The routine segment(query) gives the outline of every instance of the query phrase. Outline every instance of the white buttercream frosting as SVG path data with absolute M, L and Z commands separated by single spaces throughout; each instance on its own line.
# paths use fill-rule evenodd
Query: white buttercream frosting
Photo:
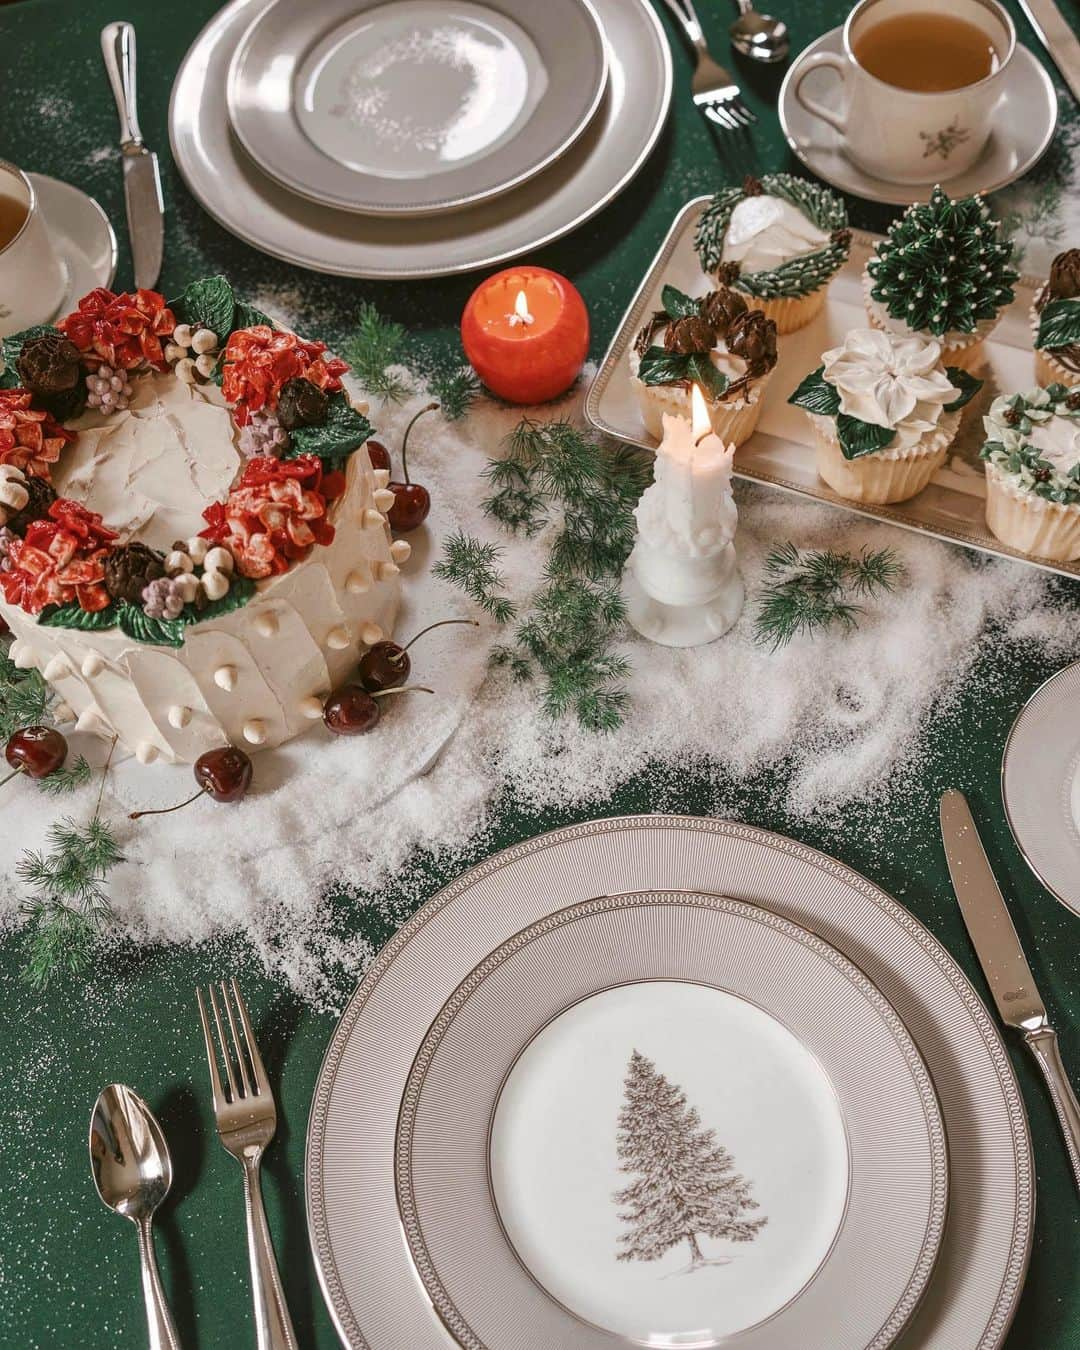
M 1056 416 L 1040 422 L 1033 422 L 1031 431 L 1022 438 L 1038 450 L 1042 459 L 1053 466 L 1063 478 L 1080 462 L 1080 424 L 1071 419 Z
M 953 386 L 940 365 L 941 349 L 937 342 L 914 337 L 901 338 L 877 329 L 852 329 L 839 347 L 823 352 L 824 379 L 836 389 L 840 397 L 840 411 L 859 420 L 896 431 L 896 447 L 903 448 L 914 444 L 938 425 L 944 406 L 959 397 L 961 391 Z
M 743 198 L 733 209 L 724 239 L 722 261 L 739 263 L 741 271 L 749 273 L 774 269 L 789 260 L 822 248 L 828 241 L 829 235 L 816 226 L 794 205 L 779 197 L 763 194 Z

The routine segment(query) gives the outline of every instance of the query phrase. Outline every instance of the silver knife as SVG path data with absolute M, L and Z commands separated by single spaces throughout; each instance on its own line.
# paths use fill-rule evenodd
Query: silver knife
M 157 281 L 163 261 L 164 209 L 157 155 L 144 144 L 138 121 L 136 105 L 136 53 L 134 27 L 128 22 L 112 22 L 101 31 L 101 44 L 105 65 L 119 115 L 127 218 L 136 287 L 150 289 Z
M 1053 0 L 1019 0 L 1033 28 L 1077 100 L 1080 101 L 1080 42 Z
M 1068 1080 L 1060 1055 L 1056 1033 L 1051 1027 L 1013 923 L 989 863 L 964 794 L 951 789 L 943 794 L 940 804 L 940 824 L 949 871 L 965 924 L 1003 1023 L 1019 1030 L 1044 1075 L 1057 1114 L 1076 1180 L 1080 1188 L 1080 1106 Z

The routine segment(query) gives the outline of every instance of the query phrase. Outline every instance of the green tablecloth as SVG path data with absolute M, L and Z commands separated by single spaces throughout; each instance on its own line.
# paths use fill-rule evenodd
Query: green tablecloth
M 266 1200 L 301 1344 L 331 1347 L 337 1342 L 316 1285 L 308 1252 L 302 1188 L 303 1145 L 311 1092 L 332 1024 L 265 979 L 251 955 L 225 940 L 200 949 L 111 955 L 78 987 L 61 982 L 40 998 L 19 982 L 20 944 L 15 936 L 0 947 L 0 1007 L 5 1025 L 0 1063 L 6 1098 L 0 1114 L 0 1345 L 15 1347 L 113 1347 L 144 1344 L 133 1233 L 102 1209 L 90 1182 L 86 1149 L 87 1112 L 100 1086 L 115 1079 L 135 1085 L 157 1109 L 173 1147 L 177 1183 L 158 1226 L 164 1275 L 185 1345 L 207 1348 L 252 1344 L 239 1175 L 214 1138 L 193 999 L 193 986 L 234 969 L 242 975 L 279 1097 L 283 1127 L 267 1161 Z M 166 6 L 117 7 L 102 0 L 30 0 L 1 9 L 0 155 L 75 183 L 93 193 L 111 214 L 123 242 L 119 283 L 130 283 L 112 102 L 101 66 L 97 36 L 104 22 L 126 16 L 137 23 L 142 126 L 161 156 L 169 221 L 162 289 L 173 293 L 192 277 L 224 269 L 244 289 L 297 286 L 327 339 L 343 338 L 362 298 L 409 326 L 429 356 L 454 344 L 456 318 L 476 278 L 382 286 L 316 277 L 263 257 L 218 228 L 189 197 L 170 161 L 165 118 L 171 82 L 183 53 L 215 7 L 213 0 Z M 897 896 L 927 922 L 982 987 L 951 893 L 937 834 L 936 796 L 948 785 L 971 794 L 999 877 L 1017 901 L 1018 924 L 1074 1077 L 1080 1081 L 1079 922 L 1042 891 L 1024 866 L 1005 826 L 997 780 L 1001 748 L 1015 711 L 1053 667 L 1021 649 L 996 662 L 992 689 L 972 679 L 955 707 L 923 730 L 929 749 L 917 791 L 885 781 L 875 799 L 849 807 L 842 822 L 808 831 L 777 810 L 774 777 L 724 789 L 742 818 L 831 851 Z M 718 146 L 687 100 L 688 57 L 675 37 L 676 96 L 671 122 L 649 164 L 623 198 L 574 235 L 542 252 L 537 260 L 571 275 L 593 313 L 593 356 L 600 356 L 636 281 L 682 201 L 714 186 L 723 173 Z M 1045 1092 L 1015 1043 L 1012 1051 L 1031 1117 L 1040 1202 L 1031 1270 L 1008 1346 L 1055 1350 L 1080 1344 L 1080 1236 L 1076 1193 Z M 658 809 L 707 814 L 717 787 L 691 775 L 675 788 L 667 775 L 660 801 L 647 774 L 585 810 L 539 816 L 507 811 L 498 824 L 496 844 L 505 845 L 576 818 Z M 761 171 L 792 167 L 773 112 L 779 73 L 744 71 L 760 121 L 753 138 Z M 770 0 L 791 24 L 796 51 L 843 16 L 843 0 Z M 342 902 L 334 912 L 340 928 L 382 942 L 391 930 L 357 904 Z M 1043 200 L 1052 200 L 1062 181 L 1068 152 L 1060 147 L 1042 172 Z M 708 0 L 705 19 L 721 50 L 729 6 Z M 892 213 L 852 202 L 854 223 L 880 229 Z M 1077 609 L 1077 587 L 1059 584 L 1060 604 Z M 1036 46 L 1031 31 L 1012 0 L 1023 41 Z M 448 878 L 429 867 L 432 890 Z

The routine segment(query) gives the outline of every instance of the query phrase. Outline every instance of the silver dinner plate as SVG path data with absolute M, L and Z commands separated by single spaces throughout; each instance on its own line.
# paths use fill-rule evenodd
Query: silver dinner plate
M 270 177 L 310 200 L 370 214 L 407 215 L 452 210 L 508 191 L 554 162 L 581 134 L 598 108 L 606 80 L 607 62 L 603 34 L 589 0 L 417 0 L 322 0 L 318 6 L 297 6 L 293 0 L 273 0 L 243 35 L 230 64 L 226 98 L 234 131 L 247 152 Z
M 1041 883 L 1071 911 L 1080 915 L 1080 661 L 1060 670 L 1037 689 L 1023 707 L 1008 736 L 1002 760 L 1002 792 L 1008 822 L 1021 853 Z
M 406 1238 L 428 1295 L 456 1340 L 467 1350 L 613 1350 L 617 1346 L 720 1347 L 736 1339 L 747 1350 L 866 1350 L 890 1345 L 915 1309 L 933 1269 L 946 1217 L 947 1161 L 942 1116 L 928 1072 L 900 1018 L 860 970 L 808 930 L 742 901 L 686 891 L 600 897 L 558 912 L 510 939 L 481 963 L 451 996 L 420 1047 L 404 1093 L 396 1149 L 397 1188 Z
M 229 125 L 225 95 L 226 76 L 234 50 L 266 0 L 234 0 L 216 13 L 193 43 L 177 74 L 170 104 L 170 139 L 175 162 L 196 200 L 224 227 L 255 248 L 296 265 L 331 274 L 386 280 L 446 275 L 494 265 L 541 246 L 579 226 L 613 200 L 642 168 L 662 129 L 670 106 L 672 76 L 670 51 L 659 20 L 647 0 L 592 0 L 607 42 L 609 74 L 597 113 L 577 141 L 551 166 L 508 193 L 455 212 L 414 218 L 366 216 L 311 202 L 287 190 L 265 175 L 243 150 Z
M 943 1242 L 927 1290 L 897 1345 L 906 1350 L 996 1350 L 1003 1342 L 1019 1298 L 1031 1247 L 1034 1189 L 1030 1136 L 1015 1076 L 997 1028 L 963 972 L 925 926 L 872 883 L 825 855 L 774 834 L 732 822 L 690 817 L 642 816 L 585 823 L 553 832 L 496 854 L 437 894 L 398 932 L 374 962 L 334 1032 L 317 1082 L 308 1131 L 305 1178 L 310 1237 L 320 1280 L 341 1340 L 353 1350 L 446 1350 L 454 1345 L 416 1271 L 403 1230 L 393 1164 L 399 1114 L 416 1054 L 449 998 L 491 951 L 555 911 L 601 896 L 640 890 L 690 890 L 746 900 L 811 931 L 855 963 L 891 1004 L 915 1041 L 937 1090 L 949 1149 L 949 1205 Z

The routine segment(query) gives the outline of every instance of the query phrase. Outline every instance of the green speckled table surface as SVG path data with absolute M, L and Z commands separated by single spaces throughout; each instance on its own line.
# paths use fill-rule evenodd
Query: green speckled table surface
M 20 940 L 13 934 L 0 947 L 0 1007 L 5 1025 L 0 1054 L 0 1346 L 114 1348 L 144 1344 L 133 1236 L 100 1206 L 90 1181 L 86 1150 L 87 1113 L 100 1086 L 116 1079 L 136 1085 L 158 1112 L 173 1145 L 177 1184 L 158 1224 L 162 1268 L 185 1345 L 205 1349 L 252 1344 L 239 1178 L 213 1136 L 202 1054 L 193 1017 L 192 987 L 231 967 L 242 974 L 285 1122 L 268 1160 L 264 1190 L 301 1344 L 329 1348 L 337 1343 L 309 1261 L 302 1188 L 303 1143 L 312 1088 L 333 1023 L 263 976 L 254 956 L 225 940 L 204 948 L 110 954 L 78 988 L 60 982 L 42 998 L 20 983 Z M 300 315 L 317 315 L 316 332 L 332 341 L 347 334 L 358 303 L 365 298 L 415 332 L 418 350 L 434 357 L 456 342 L 456 319 L 475 278 L 382 286 L 315 276 L 263 257 L 220 229 L 190 198 L 169 159 L 166 114 L 171 81 L 185 50 L 215 8 L 214 0 L 190 0 L 182 6 L 121 6 L 101 0 L 27 0 L 0 9 L 3 79 L 0 155 L 75 183 L 95 195 L 111 214 L 121 238 L 120 283 L 130 283 L 113 106 L 101 66 L 97 34 L 106 21 L 127 17 L 138 25 L 141 112 L 146 135 L 161 155 L 169 224 L 161 289 L 174 293 L 191 277 L 224 270 L 245 290 L 297 288 Z M 498 822 L 495 843 L 505 845 L 578 818 L 661 809 L 708 815 L 721 796 L 731 814 L 830 851 L 899 897 L 934 930 L 981 989 L 982 983 L 951 894 L 937 831 L 936 798 L 946 785 L 966 789 L 984 826 L 990 856 L 1014 906 L 1034 972 L 1061 1035 L 1064 1058 L 1080 1081 L 1080 922 L 1044 892 L 1025 868 L 1005 825 L 998 784 L 1001 748 L 1017 709 L 1054 667 L 1025 649 L 1005 650 L 991 630 L 978 668 L 953 707 L 924 728 L 927 747 L 917 784 L 884 782 L 872 803 L 856 803 L 838 820 L 809 829 L 785 818 L 772 791 L 783 766 L 749 782 L 725 782 L 724 770 L 658 789 L 647 774 L 587 808 L 539 816 L 508 810 Z M 593 314 L 593 356 L 600 356 L 638 279 L 680 204 L 731 174 L 792 167 L 774 112 L 779 73 L 743 71 L 759 121 L 751 148 L 730 165 L 685 96 L 689 67 L 685 49 L 672 30 L 676 77 L 674 113 L 654 155 L 630 190 L 588 225 L 541 253 L 537 260 L 573 277 Z M 1048 1099 L 1016 1042 L 1011 1047 L 1031 1119 L 1040 1199 L 1030 1273 L 1008 1344 L 1011 1350 L 1064 1350 L 1080 1344 L 1080 1207 Z M 1030 192 L 1034 236 L 1069 186 L 1069 137 L 1059 135 Z M 796 51 L 842 18 L 844 0 L 771 0 L 790 22 Z M 379 944 L 391 934 L 386 920 L 344 900 L 334 911 L 338 924 Z M 730 7 L 719 0 L 701 0 L 708 29 L 720 40 Z M 890 210 L 850 202 L 855 224 L 881 229 Z M 1053 583 L 1061 607 L 1080 610 L 1075 585 Z M 449 876 L 417 858 L 416 867 L 428 866 L 432 891 Z M 1039 50 L 1017 4 L 1020 39 Z

